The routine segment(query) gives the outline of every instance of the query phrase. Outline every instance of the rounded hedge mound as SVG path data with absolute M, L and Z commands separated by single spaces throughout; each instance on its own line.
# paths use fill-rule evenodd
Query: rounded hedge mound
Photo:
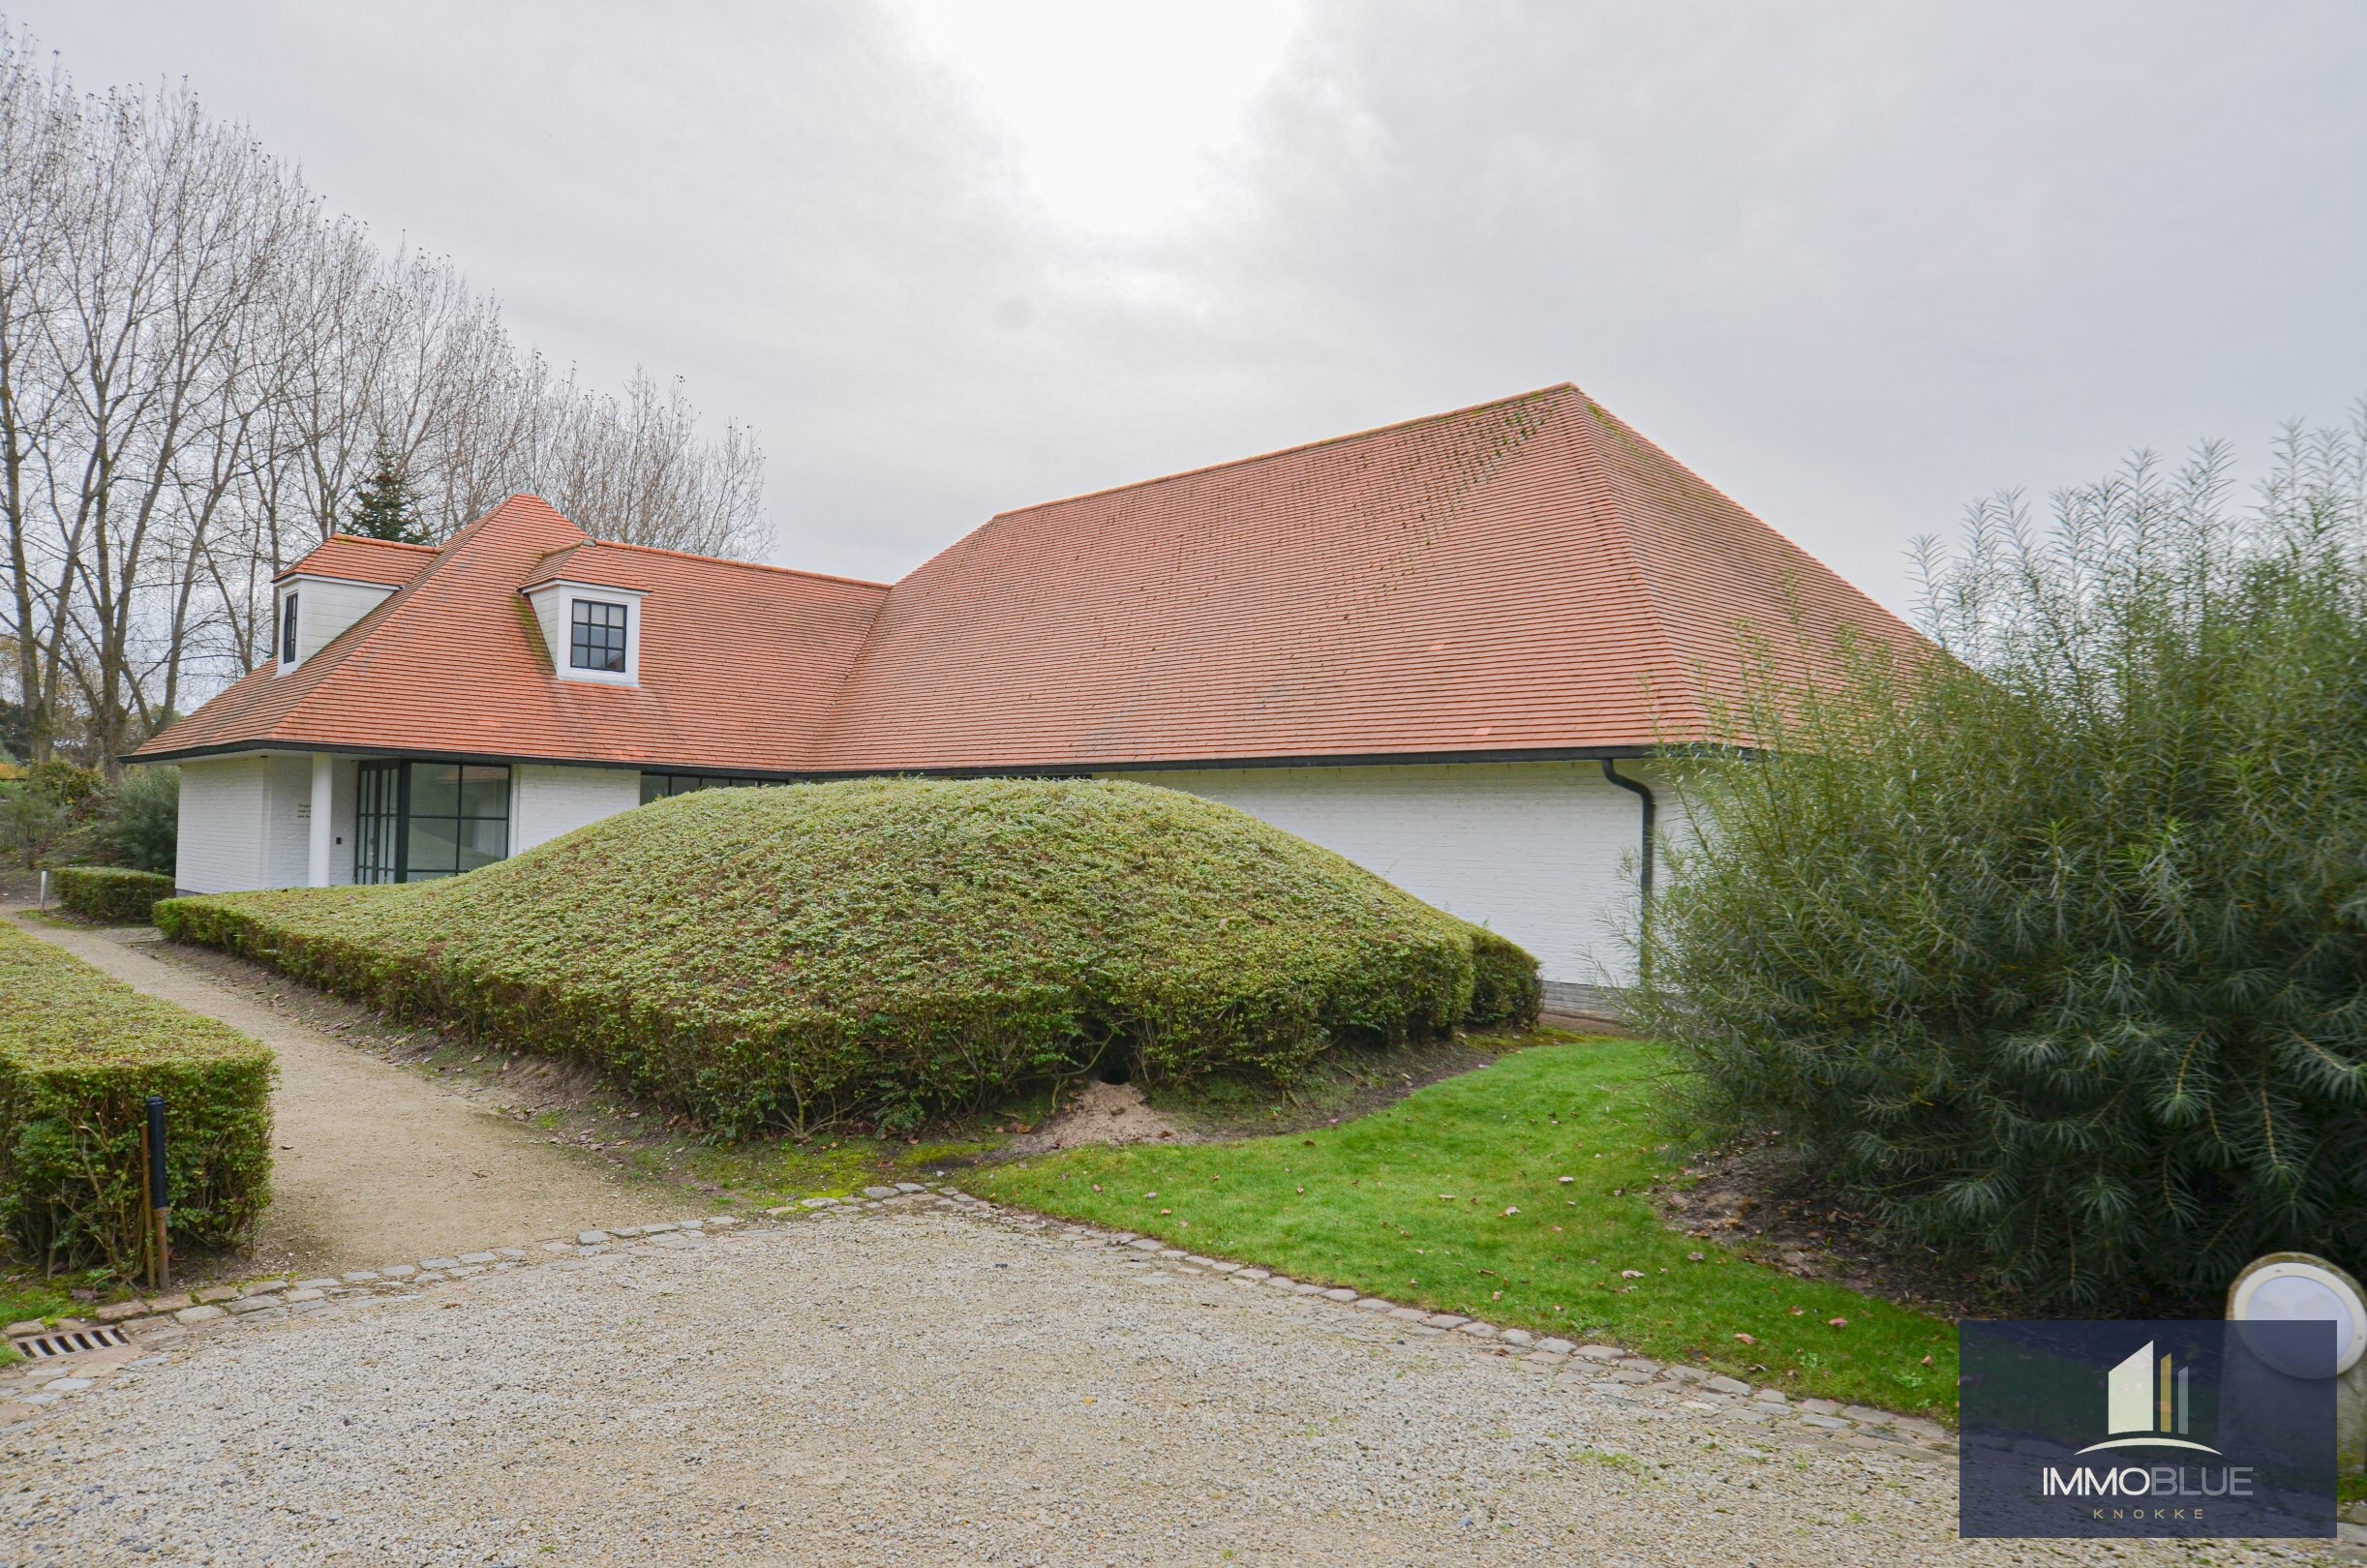
M 1021 1084 L 1115 1061 L 1153 1080 L 1225 1071 L 1290 1078 L 1327 1048 L 1533 1018 L 1539 994 L 1534 960 L 1508 942 L 1423 904 L 1345 859 L 1229 807 L 1173 791 L 1121 782 L 899 779 L 702 792 L 654 802 L 454 880 L 402 887 L 226 895 L 160 904 L 167 934 L 244 951 L 306 980 L 413 1015 L 456 1021 L 520 1045 L 592 1058 L 719 1129 L 805 1128 L 851 1113 L 908 1126 L 930 1108 L 978 1105 Z

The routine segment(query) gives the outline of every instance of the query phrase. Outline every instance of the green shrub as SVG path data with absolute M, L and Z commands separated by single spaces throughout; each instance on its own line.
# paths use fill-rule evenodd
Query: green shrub
M 176 871 L 179 769 L 168 765 L 129 769 L 106 800 L 97 829 L 107 857 L 118 864 L 170 878 Z
M 1846 688 L 1815 692 L 1766 679 L 1747 723 L 1773 753 L 1680 763 L 1694 833 L 1677 845 L 1647 946 L 1657 984 L 1643 1020 L 1689 1048 L 1707 1107 L 1730 1124 L 1781 1130 L 1907 1235 L 1985 1265 L 2039 1299 L 2120 1303 L 2139 1291 L 2214 1294 L 2250 1255 L 2293 1247 L 2367 1264 L 2367 442 L 2355 433 L 2294 441 L 2253 512 L 2230 517 L 2218 449 L 2173 479 L 2139 465 L 2127 477 L 2065 496 L 2051 537 L 2033 531 L 2009 502 L 1978 512 L 1967 550 L 1933 566 L 1927 618 L 1948 654 L 1910 668 L 1859 657 Z
M 140 1208 L 140 1134 L 146 1097 L 161 1094 L 167 1101 L 171 1232 L 176 1246 L 228 1247 L 247 1241 L 269 1198 L 271 1091 L 277 1071 L 268 1048 L 223 1025 L 141 995 L 54 947 L 0 922 L 0 1221 L 22 1255 L 54 1270 L 96 1262 L 131 1274 L 142 1255 L 146 1222 Z
M 1529 1027 L 1536 1022 L 1542 999 L 1542 980 L 1535 960 L 1520 947 L 1483 928 L 1472 929 L 1473 992 L 1465 1021 L 1475 1027 Z
M 61 903 L 69 910 L 87 919 L 114 924 L 149 923 L 155 902 L 174 894 L 173 878 L 122 867 L 68 866 L 50 873 Z
M 713 790 L 653 803 L 455 880 L 402 887 L 223 895 L 159 904 L 166 934 L 247 953 L 306 980 L 417 1017 L 454 1021 L 526 1046 L 591 1059 L 718 1128 L 810 1127 L 856 1113 L 905 1127 L 932 1108 L 980 1105 L 1023 1083 L 1080 1071 L 1108 1057 L 1156 1081 L 1222 1071 L 1290 1078 L 1333 1045 L 1434 1035 L 1471 1017 L 1476 993 L 1495 1021 L 1534 1015 L 1534 963 L 1513 947 L 1415 900 L 1346 860 L 1227 807 L 1171 791 L 1115 782 L 871 780 L 766 790 Z
M 105 797 L 104 778 L 97 772 L 58 759 L 28 767 L 24 777 L 0 794 L 0 850 L 15 857 L 26 869 L 36 869 L 45 859 L 79 847 L 82 834 L 100 808 Z

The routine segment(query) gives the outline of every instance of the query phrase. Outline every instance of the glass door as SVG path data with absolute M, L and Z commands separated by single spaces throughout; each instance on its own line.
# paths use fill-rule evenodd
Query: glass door
M 397 881 L 398 844 L 401 816 L 401 764 L 392 762 L 364 762 L 358 768 L 354 881 L 365 885 Z

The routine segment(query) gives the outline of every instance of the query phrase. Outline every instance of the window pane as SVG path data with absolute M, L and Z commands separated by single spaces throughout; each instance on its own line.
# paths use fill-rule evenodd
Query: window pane
M 458 815 L 460 768 L 450 764 L 415 763 L 411 765 L 410 806 L 412 817 L 451 817 Z
M 485 820 L 465 820 L 460 826 L 463 868 L 503 858 L 506 846 L 506 822 L 499 819 Z
M 463 769 L 460 811 L 462 815 L 474 818 L 505 818 L 507 811 L 508 778 L 506 769 L 472 767 Z
M 644 804 L 665 797 L 665 775 L 644 771 L 640 776 L 640 798 Z
M 613 673 L 623 673 L 627 606 L 581 599 L 572 601 L 570 651 L 570 664 L 575 668 Z
M 424 818 L 414 815 L 410 825 L 407 872 L 414 878 L 423 872 L 449 872 L 456 868 L 458 852 L 456 823 L 448 818 Z

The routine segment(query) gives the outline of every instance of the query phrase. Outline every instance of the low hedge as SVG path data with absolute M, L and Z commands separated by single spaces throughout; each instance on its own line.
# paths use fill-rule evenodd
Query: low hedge
M 160 903 L 156 918 L 167 937 L 228 949 L 403 1015 L 477 1030 L 521 1046 L 592 1060 L 723 1131 L 813 1127 L 850 1115 L 909 1128 L 933 1108 L 982 1105 L 1014 1090 L 1115 1060 L 1151 1081 L 1230 1071 L 1289 1079 L 1333 1047 L 1534 1018 L 1538 990 L 1534 961 L 1513 945 L 1418 901 L 1349 861 L 1226 806 L 1173 791 L 1119 782 L 898 779 L 704 792 L 652 803 L 460 878 L 419 885 L 205 896 Z
M 70 911 L 90 920 L 115 924 L 149 923 L 156 901 L 172 896 L 176 887 L 171 877 L 121 867 L 68 866 L 50 873 L 61 903 Z
M 55 947 L 0 921 L 0 1222 L 22 1256 L 55 1270 L 98 1263 L 131 1275 L 145 1255 L 139 1152 L 146 1098 L 161 1094 L 167 1101 L 170 1227 L 175 1246 L 228 1247 L 247 1242 L 269 1198 L 271 1111 L 276 1067 L 268 1048 L 226 1026 L 137 992 Z

